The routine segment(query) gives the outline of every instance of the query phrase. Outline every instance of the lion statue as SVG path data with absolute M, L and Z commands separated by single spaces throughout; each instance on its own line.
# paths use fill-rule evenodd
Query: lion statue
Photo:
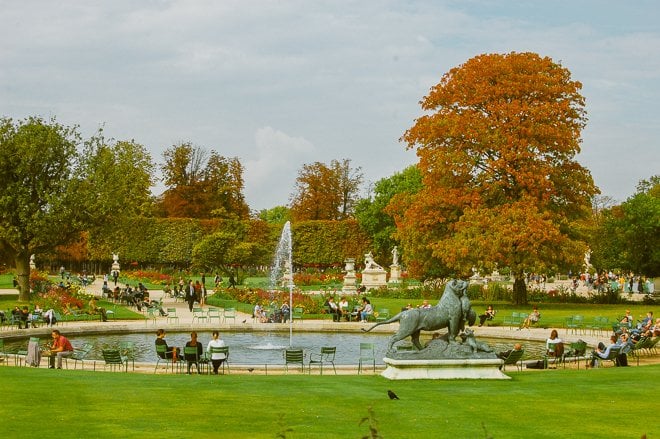
M 418 350 L 424 349 L 419 340 L 421 331 L 433 331 L 443 328 L 448 328 L 448 337 L 449 343 L 456 343 L 455 339 L 465 327 L 465 322 L 472 326 L 476 319 L 476 313 L 471 309 L 471 305 L 467 295 L 468 282 L 463 280 L 451 280 L 446 286 L 438 305 L 426 309 L 422 308 L 417 308 L 403 311 L 388 320 L 377 323 L 362 331 L 368 332 L 381 325 L 396 322 L 400 323 L 398 330 L 390 339 L 388 348 L 390 352 L 395 343 L 410 336 L 413 344 Z

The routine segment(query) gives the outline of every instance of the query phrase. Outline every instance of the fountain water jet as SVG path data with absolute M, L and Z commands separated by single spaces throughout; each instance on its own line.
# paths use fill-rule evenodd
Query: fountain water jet
M 293 277 L 292 252 L 292 242 L 290 222 L 288 220 L 284 226 L 276 250 L 270 276 L 270 287 L 272 291 L 280 285 L 289 288 L 289 347 L 292 347 L 292 318 L 293 306 L 292 299 L 294 286 Z

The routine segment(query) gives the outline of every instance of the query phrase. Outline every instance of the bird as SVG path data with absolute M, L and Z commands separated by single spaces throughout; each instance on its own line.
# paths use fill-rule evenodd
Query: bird
M 249 368 L 247 369 L 250 373 L 254 371 L 254 368 Z
M 399 400 L 399 398 L 392 390 L 388 390 L 387 393 L 390 399 L 393 400 Z
M 246 319 L 242 321 L 242 323 L 246 323 L 247 319 Z

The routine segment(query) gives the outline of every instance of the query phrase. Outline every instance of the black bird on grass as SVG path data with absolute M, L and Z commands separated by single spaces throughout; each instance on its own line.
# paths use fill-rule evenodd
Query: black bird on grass
M 251 373 L 252 371 L 253 373 L 254 368 L 248 368 L 247 370 Z
M 387 393 L 390 399 L 393 400 L 399 400 L 399 398 L 392 390 L 388 390 Z

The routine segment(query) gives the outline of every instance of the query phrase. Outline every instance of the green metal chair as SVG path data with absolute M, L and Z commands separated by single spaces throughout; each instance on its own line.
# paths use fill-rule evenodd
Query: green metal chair
M 566 364 L 566 358 L 572 358 L 576 361 L 578 370 L 579 369 L 580 361 L 586 354 L 587 343 L 583 341 L 579 341 L 570 344 L 570 348 L 568 352 L 564 356 L 564 368 Z
M 193 308 L 192 324 L 194 324 L 196 319 L 198 324 L 201 324 L 202 322 L 207 323 L 207 314 L 202 307 L 198 307 Z
M 522 358 L 524 354 L 524 349 L 518 350 L 512 350 L 510 354 L 505 358 L 504 357 L 503 362 L 501 370 L 505 371 L 507 365 L 515 365 L 519 371 L 522 371 Z
M 219 325 L 222 321 L 222 312 L 220 309 L 211 307 L 213 308 L 209 308 L 207 314 L 209 324 L 210 323 L 214 320 L 218 320 L 217 321 Z
M 312 365 L 319 365 L 320 369 L 321 376 L 323 372 L 323 365 L 326 363 L 332 364 L 335 375 L 337 374 L 334 361 L 335 361 L 336 347 L 322 347 L 320 353 L 321 354 L 310 354 L 310 360 L 308 366 L 308 373 L 312 374 L 311 373 L 311 369 Z
M 179 361 L 175 362 L 171 356 L 168 357 L 168 354 L 171 355 L 171 352 L 167 352 L 167 347 L 164 345 L 156 345 L 157 361 L 155 367 L 154 372 L 156 374 L 158 366 L 161 362 L 165 362 L 165 373 L 171 365 L 172 372 L 175 373 L 175 367 L 177 367 L 177 363 L 181 364 L 181 359 L 176 359 Z
M 72 355 L 68 357 L 63 357 L 65 361 L 66 366 L 68 369 L 68 361 L 73 359 L 74 363 L 74 371 L 77 366 L 77 362 L 80 361 L 81 363 L 81 368 L 84 369 L 84 362 L 89 354 L 93 348 L 93 343 L 84 343 L 79 349 L 74 347 L 74 351 Z
M 177 309 L 175 308 L 167 308 L 166 310 L 167 314 L 166 321 L 169 325 L 170 322 L 179 324 L 179 318 L 177 314 Z
M 300 366 L 301 372 L 304 372 L 304 354 L 302 349 L 287 349 L 284 354 L 285 360 L 285 370 L 288 374 L 288 364 L 296 364 Z
M 118 367 L 120 371 L 123 367 L 127 373 L 128 361 L 126 358 L 122 356 L 119 349 L 103 349 L 102 354 L 104 362 L 104 369 L 109 366 L 113 372 Z
M 358 362 L 358 375 L 362 372 L 364 364 L 372 363 L 373 371 L 375 374 L 375 348 L 373 343 L 360 343 L 360 352 Z
M 119 345 L 120 352 L 122 356 L 124 356 L 127 360 L 132 362 L 132 370 L 135 371 L 135 357 L 136 359 L 135 343 L 131 341 L 122 341 Z
M 210 350 L 211 357 L 209 357 L 208 362 L 213 361 L 209 358 L 211 358 L 213 353 L 220 353 L 225 354 L 225 359 L 222 363 L 221 365 L 222 369 L 222 374 L 224 374 L 225 368 L 226 366 L 228 375 L 230 373 L 229 360 L 229 347 L 224 346 L 226 347 L 211 347 L 211 352 Z M 209 368 L 209 374 L 210 372 L 210 366 Z
M 234 308 L 226 308 L 224 312 L 223 320 L 226 324 L 227 321 L 231 319 L 235 324 L 236 318 L 236 309 Z
M 550 358 L 554 359 L 553 363 L 556 369 L 558 364 L 561 364 L 564 360 L 563 342 L 559 342 L 555 343 L 549 343 L 547 348 L 543 359 L 544 363 L 544 368 L 547 370 Z
M 187 373 L 190 374 L 190 369 L 193 364 L 195 365 L 197 370 L 198 374 L 201 374 L 200 363 L 203 367 L 203 363 L 201 363 L 201 359 L 196 346 L 185 346 L 183 349 L 183 355 L 185 360 L 187 364 Z
M 379 309 L 377 312 L 378 315 L 375 317 L 376 321 L 384 321 L 389 319 L 390 318 L 390 314 L 389 309 L 385 308 L 381 308 L 383 309 Z

